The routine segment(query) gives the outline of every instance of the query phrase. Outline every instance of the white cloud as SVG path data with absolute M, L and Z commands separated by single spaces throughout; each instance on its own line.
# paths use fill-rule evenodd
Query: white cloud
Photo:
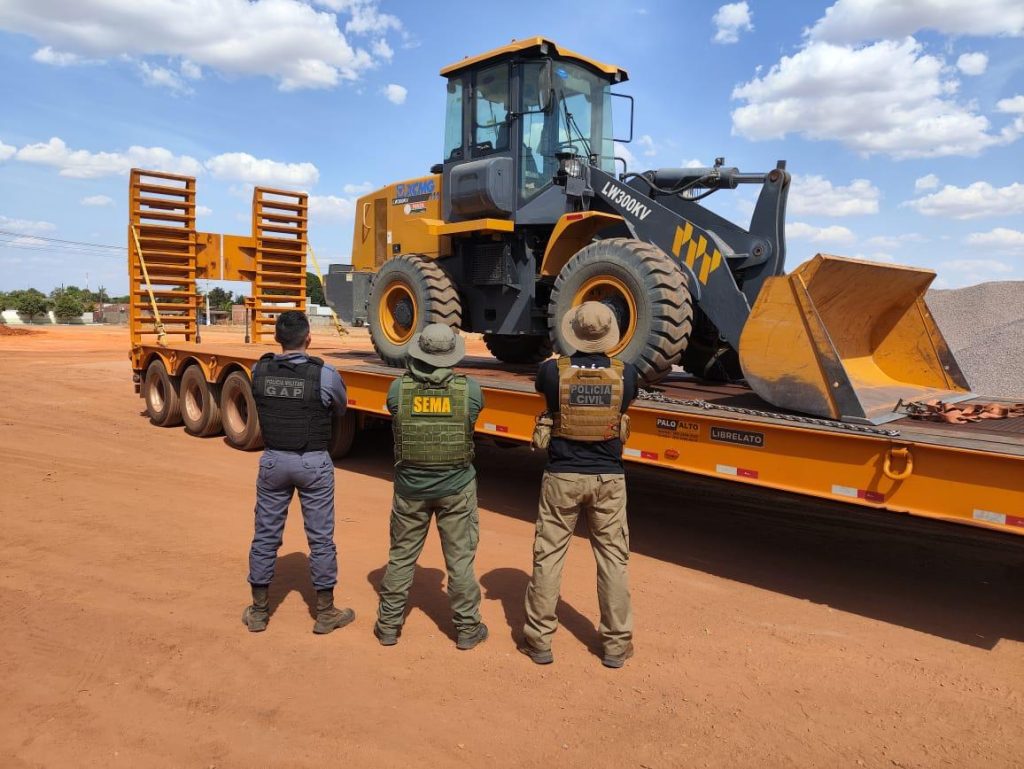
M 818 227 L 800 222 L 788 222 L 786 226 L 786 233 L 789 238 L 809 240 L 815 243 L 825 243 L 846 244 L 854 242 L 856 238 L 852 231 L 845 227 L 836 225 L 824 227 Z
M 386 85 L 382 90 L 387 99 L 397 106 L 405 103 L 408 92 L 406 88 L 400 85 L 391 83 Z
M 185 59 L 181 62 L 180 69 L 182 76 L 192 80 L 198 80 L 202 78 L 202 68 L 197 64 L 187 59 Z
M 1016 95 L 1016 96 L 999 100 L 996 106 L 997 110 L 1004 113 L 1019 114 L 1024 114 L 1024 95 Z
M 171 151 L 161 147 L 150 147 L 132 146 L 125 152 L 103 152 L 93 153 L 88 150 L 70 150 L 62 139 L 53 136 L 48 142 L 27 145 L 18 150 L 16 157 L 19 161 L 57 167 L 61 176 L 76 178 L 96 178 L 104 176 L 125 174 L 133 167 L 137 167 L 190 175 L 201 173 L 202 166 L 198 160 L 187 155 L 175 156 Z
M 970 104 L 960 104 L 952 98 L 959 84 L 947 77 L 948 69 L 941 58 L 925 54 L 921 45 L 911 37 L 898 41 L 886 40 L 859 48 L 814 41 L 792 56 L 785 56 L 764 75 L 736 87 L 731 96 L 747 103 L 733 111 L 733 133 L 752 139 L 781 139 L 792 132 L 813 140 L 835 140 L 864 155 L 883 153 L 899 158 L 975 155 L 987 147 L 1012 141 L 1019 137 L 1020 129 L 1007 126 L 1000 135 L 991 132 L 990 121 Z
M 614 156 L 625 161 L 627 169 L 637 171 L 642 165 L 628 147 L 628 146 L 620 142 L 614 142 Z M 621 167 L 616 163 L 617 170 Z
M 738 43 L 740 31 L 753 31 L 752 16 L 747 1 L 722 5 L 711 19 L 717 28 L 713 41 L 722 44 Z
M 305 0 L 150 0 L 77 0 L 73 3 L 56 0 L 6 0 L 0 4 L 0 28 L 33 37 L 43 44 L 35 60 L 62 66 L 87 60 L 105 60 L 125 56 L 136 61 L 145 57 L 181 58 L 195 65 L 234 75 L 254 75 L 274 78 L 282 90 L 333 87 L 344 81 L 354 81 L 378 62 L 372 53 L 349 42 L 335 13 L 319 10 Z M 402 29 L 398 17 L 378 12 L 375 2 L 346 2 L 333 4 L 350 16 L 344 28 L 349 34 L 373 34 L 380 39 L 387 32 Z
M 855 179 L 847 186 L 834 186 L 830 181 L 819 175 L 794 175 L 791 182 L 788 206 L 789 212 L 798 215 L 844 216 L 878 213 L 880 193 L 879 189 L 866 179 Z
M 857 253 L 850 255 L 850 258 L 889 264 L 895 264 L 896 260 L 892 255 L 885 252 L 874 252 L 870 254 Z
M 995 259 L 955 259 L 942 262 L 940 266 L 944 272 L 951 272 L 960 273 L 958 282 L 964 282 L 973 283 L 991 279 L 993 275 L 1001 275 L 1013 272 L 1013 266 Z
M 643 149 L 643 154 L 648 157 L 654 157 L 657 153 L 657 149 L 653 138 L 649 135 L 644 135 L 640 136 L 637 142 Z
M 309 196 L 309 209 L 311 216 L 322 220 L 345 221 L 351 220 L 354 216 L 355 204 L 354 198 L 330 195 L 320 196 Z
M 1024 5 L 1018 0 L 899 0 L 837 0 L 807 34 L 814 40 L 848 43 L 885 38 L 900 38 L 926 28 L 949 35 L 1000 36 L 1024 36 Z
M 57 228 L 55 224 L 45 221 L 37 221 L 21 219 L 15 219 L 0 215 L 0 229 L 25 234 L 30 234 L 51 231 Z
M 294 163 L 287 163 L 266 159 L 259 159 L 247 153 L 241 152 L 221 154 L 209 159 L 205 165 L 216 179 L 234 181 L 257 185 L 278 185 L 291 188 L 298 187 L 306 188 L 315 185 L 319 177 L 319 172 L 316 166 L 310 162 Z
M 929 174 L 915 180 L 915 191 L 924 191 L 938 187 L 940 180 L 938 176 L 934 174 Z
M 203 205 L 196 205 L 196 215 L 199 217 L 203 217 L 211 215 L 213 213 L 211 208 Z
M 988 55 L 978 52 L 972 52 L 960 55 L 957 60 L 956 67 L 964 74 L 970 76 L 980 76 L 986 71 L 988 63 Z
M 681 164 L 683 168 L 697 168 L 706 167 L 706 164 L 698 159 L 695 158 L 691 159 L 684 159 Z
M 144 61 L 139 63 L 139 69 L 144 83 L 149 86 L 167 88 L 173 92 L 181 94 L 192 94 L 192 88 L 186 84 L 179 73 L 165 67 L 153 66 Z
M 903 244 L 910 243 L 920 243 L 927 242 L 927 238 L 919 233 L 904 233 L 897 235 L 883 235 L 870 237 L 865 241 L 867 245 L 879 248 L 890 249 L 899 249 Z
M 17 150 L 17 148 L 11 145 L 6 145 L 0 139 L 0 163 L 14 156 Z
M 393 57 L 394 51 L 385 39 L 382 38 L 377 40 L 372 44 L 371 51 L 374 55 L 384 60 L 390 61 Z
M 85 197 L 81 199 L 80 203 L 84 206 L 96 207 L 100 207 L 112 205 L 113 199 L 106 195 L 99 194 Z
M 343 186 L 343 190 L 346 195 L 357 197 L 375 189 L 377 186 L 370 182 L 363 182 L 358 184 L 346 184 Z
M 53 66 L 62 67 L 97 64 L 101 62 L 90 59 L 86 59 L 74 53 L 63 51 L 56 51 L 50 46 L 45 46 L 35 51 L 31 57 L 35 62 L 46 64 Z
M 998 227 L 988 232 L 980 233 L 970 233 L 965 240 L 970 245 L 982 247 L 1002 252 L 1024 254 L 1024 232 L 1008 228 Z
M 976 182 L 964 188 L 947 185 L 937 192 L 914 200 L 908 201 L 903 204 L 916 210 L 923 215 L 957 219 L 970 219 L 988 216 L 1024 214 L 1024 184 L 1016 182 L 998 189 L 988 182 Z

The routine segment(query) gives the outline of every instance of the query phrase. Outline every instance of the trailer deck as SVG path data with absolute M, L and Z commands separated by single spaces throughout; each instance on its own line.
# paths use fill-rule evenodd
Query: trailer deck
M 812 418 L 771 407 L 742 385 L 711 384 L 679 373 L 649 390 L 631 407 L 632 433 L 624 451 L 627 461 L 874 508 L 1024 535 L 1024 419 L 993 420 L 964 425 L 924 422 L 906 417 L 879 427 Z M 510 366 L 488 358 L 469 357 L 457 369 L 478 379 L 485 392 L 486 406 L 477 424 L 477 434 L 501 441 L 529 443 L 535 415 L 544 407 L 534 390 L 532 366 Z M 270 348 L 264 345 L 179 342 L 166 346 L 145 344 L 132 349 L 137 375 L 159 357 L 171 375 L 179 378 L 190 365 L 200 365 L 210 387 L 217 388 L 232 371 L 248 370 Z M 346 382 L 354 430 L 374 417 L 388 418 L 385 403 L 388 386 L 402 371 L 382 365 L 373 352 L 317 350 L 313 351 L 340 370 Z

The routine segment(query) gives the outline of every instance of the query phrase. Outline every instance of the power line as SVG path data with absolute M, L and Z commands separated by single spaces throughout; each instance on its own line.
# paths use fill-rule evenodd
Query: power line
M 99 244 L 59 239 L 4 230 L 0 229 L 0 235 L 12 236 L 18 238 L 30 238 L 34 240 L 40 240 L 52 243 L 57 243 L 103 249 L 122 251 L 128 250 L 123 246 L 118 246 L 103 244 Z

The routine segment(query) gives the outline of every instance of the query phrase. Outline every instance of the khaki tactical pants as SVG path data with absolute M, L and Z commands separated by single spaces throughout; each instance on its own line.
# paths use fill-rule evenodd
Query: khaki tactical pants
M 533 576 L 526 595 L 525 641 L 535 650 L 550 650 L 553 634 L 557 628 L 556 607 L 559 599 L 562 570 L 579 513 L 585 512 L 592 547 L 597 565 L 597 587 L 601 618 L 599 627 L 605 654 L 616 656 L 624 653 L 632 638 L 632 617 L 627 570 L 629 551 L 625 478 L 622 474 L 595 475 L 545 472 L 543 479 L 535 539 Z
M 475 556 L 479 538 L 479 519 L 477 507 L 476 479 L 457 494 L 431 500 L 416 500 L 394 493 L 390 530 L 391 543 L 388 566 L 381 584 L 378 625 L 384 631 L 396 631 L 402 628 L 408 596 L 413 580 L 416 563 L 424 545 L 432 517 L 436 515 L 437 525 L 448 574 L 448 593 L 456 628 L 461 632 L 472 632 L 480 622 L 480 588 L 474 573 Z

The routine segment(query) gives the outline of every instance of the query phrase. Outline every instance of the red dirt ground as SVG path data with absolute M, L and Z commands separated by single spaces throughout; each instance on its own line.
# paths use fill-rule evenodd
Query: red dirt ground
M 477 564 L 491 640 L 472 652 L 457 652 L 452 641 L 438 541 L 433 533 L 422 558 L 405 633 L 397 647 L 382 649 L 371 635 L 376 585 L 386 560 L 391 466 L 387 433 L 366 433 L 337 469 L 340 601 L 358 612 L 354 625 L 325 637 L 313 636 L 305 544 L 297 508 L 290 517 L 272 596 L 274 611 L 268 632 L 250 636 L 239 620 L 248 595 L 245 577 L 257 455 L 149 425 L 132 390 L 124 329 L 50 328 L 37 335 L 0 338 L 0 724 L 0 767 L 539 767 L 1024 767 L 1024 549 L 1018 541 L 820 502 L 640 468 L 629 470 L 637 656 L 621 671 L 605 670 L 596 655 L 594 566 L 585 538 L 576 538 L 567 566 L 554 666 L 538 667 L 516 652 L 513 634 L 521 624 L 542 458 L 526 450 L 480 445 L 481 542 Z

